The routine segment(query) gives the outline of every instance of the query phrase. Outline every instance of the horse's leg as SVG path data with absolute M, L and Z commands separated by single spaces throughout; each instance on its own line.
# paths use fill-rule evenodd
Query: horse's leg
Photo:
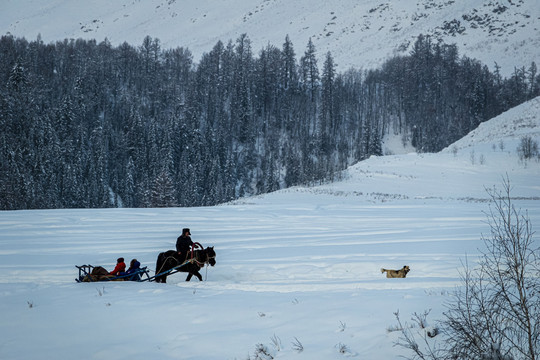
M 193 275 L 195 275 L 199 280 L 200 281 L 204 280 L 202 279 L 202 275 L 200 274 L 198 270 L 194 272 Z
M 193 275 L 193 273 L 191 272 L 189 272 L 187 277 L 185 281 L 187 282 L 190 281 Z

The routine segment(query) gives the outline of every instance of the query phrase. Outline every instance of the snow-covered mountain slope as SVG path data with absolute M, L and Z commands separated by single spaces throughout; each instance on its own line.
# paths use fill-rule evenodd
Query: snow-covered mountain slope
M 399 1 L 367 0 L 363 1 L 349 0 L 332 1 L 320 0 L 257 0 L 253 1 L 233 0 L 202 1 L 196 0 L 89 0 L 3 0 L 0 5 L 0 34 L 9 33 L 35 40 L 39 33 L 45 42 L 74 38 L 93 38 L 100 41 L 107 37 L 112 44 L 119 44 L 125 41 L 139 45 L 146 34 L 160 39 L 164 47 L 187 46 L 194 54 L 196 62 L 203 52 L 208 52 L 218 40 L 235 40 L 241 33 L 247 33 L 252 41 L 255 52 L 270 43 L 280 47 L 288 33 L 298 54 L 303 53 L 309 38 L 313 39 L 321 58 L 327 51 L 331 51 L 340 69 L 354 68 L 370 68 L 379 65 L 390 56 L 408 51 L 419 34 L 429 34 L 448 43 L 457 43 L 461 53 L 480 60 L 492 68 L 497 61 L 504 75 L 510 74 L 516 67 L 529 66 L 531 62 L 540 59 L 540 7 L 537 0 L 486 1 L 482 0 L 407 0 Z

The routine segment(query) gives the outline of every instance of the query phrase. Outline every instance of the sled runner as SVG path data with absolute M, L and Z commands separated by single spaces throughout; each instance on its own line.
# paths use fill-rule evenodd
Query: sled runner
M 216 264 L 214 247 L 208 247 L 204 249 L 199 243 L 195 243 L 202 249 L 196 250 L 192 248 L 186 259 L 175 250 L 170 250 L 159 254 L 156 266 L 156 274 L 150 277 L 148 267 L 137 268 L 117 276 L 112 275 L 104 268 L 100 266 L 84 265 L 76 266 L 80 272 L 76 282 L 117 281 L 132 281 L 143 282 L 147 281 L 151 282 L 166 283 L 167 276 L 180 272 L 187 272 L 188 274 L 186 281 L 190 280 L 192 276 L 196 276 L 201 282 L 203 280 L 202 276 L 198 271 L 206 265 L 214 266 Z
M 129 274 L 125 274 L 117 276 L 109 275 L 104 273 L 100 273 L 99 269 L 102 268 L 89 265 L 76 266 L 79 271 L 79 275 L 77 279 L 74 279 L 78 282 L 91 282 L 114 281 L 132 281 L 143 282 L 147 281 L 151 282 L 156 281 L 157 277 L 167 276 L 182 271 L 182 267 L 192 263 L 192 260 L 187 260 L 183 263 L 153 276 L 149 276 L 149 270 L 145 267 L 139 269 L 135 272 Z

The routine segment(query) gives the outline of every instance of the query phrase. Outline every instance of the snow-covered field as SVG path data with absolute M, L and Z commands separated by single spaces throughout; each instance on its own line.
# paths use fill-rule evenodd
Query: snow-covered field
M 275 359 L 396 359 L 405 352 L 394 344 L 400 334 L 390 331 L 396 323 L 393 312 L 399 311 L 403 320 L 408 321 L 412 313 L 431 309 L 430 321 L 441 318 L 445 302 L 452 300 L 452 292 L 459 283 L 459 269 L 466 258 L 473 263 L 482 245 L 481 236 L 490 233 L 484 212 L 489 210 L 485 188 L 500 187 L 504 176 L 510 179 L 515 206 L 527 211 L 534 228 L 540 226 L 540 163 L 535 160 L 520 162 L 516 153 L 519 140 L 525 133 L 540 141 L 540 97 L 485 123 L 467 137 L 438 154 L 404 154 L 369 159 L 350 168 L 341 182 L 312 187 L 298 187 L 225 205 L 201 208 L 14 211 L 0 213 L 0 359 L 254 359 L 258 348 L 266 347 Z M 76 265 L 91 264 L 113 269 L 116 257 L 136 258 L 153 270 L 158 252 L 172 249 L 182 227 L 191 227 L 193 239 L 217 250 L 217 266 L 201 270 L 207 281 L 184 283 L 185 273 L 171 276 L 168 284 L 123 282 L 105 283 L 75 283 Z M 396 269 L 408 264 L 412 269 L 406 279 L 387 279 L 380 272 L 381 267 Z

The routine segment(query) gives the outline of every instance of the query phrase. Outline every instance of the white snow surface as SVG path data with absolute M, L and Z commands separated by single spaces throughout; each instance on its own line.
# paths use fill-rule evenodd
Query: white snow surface
M 413 313 L 432 309 L 428 321 L 435 327 L 460 280 L 459 273 L 465 260 L 474 265 L 482 247 L 481 235 L 490 235 L 485 212 L 490 211 L 486 188 L 502 188 L 502 178 L 510 178 L 514 206 L 527 212 L 534 229 L 540 225 L 540 164 L 538 160 L 520 161 L 516 150 L 521 136 L 528 135 L 540 142 L 540 97 L 488 121 L 459 142 L 436 154 L 405 154 L 371 158 L 349 168 L 341 181 L 317 186 L 296 187 L 215 207 L 146 209 L 84 209 L 0 212 L 0 358 L 5 360 L 30 359 L 254 359 L 258 348 L 266 347 L 274 359 L 397 359 L 408 353 L 393 344 L 398 340 L 394 311 L 407 323 Z M 215 246 L 217 265 L 201 270 L 205 281 L 185 282 L 185 273 L 170 276 L 167 284 L 128 282 L 76 283 L 77 265 L 90 264 L 113 268 L 117 257 L 135 258 L 153 270 L 158 253 L 173 248 L 182 227 L 191 227 L 193 239 L 207 246 Z M 398 269 L 407 264 L 412 269 L 406 279 L 386 279 L 380 268 Z M 428 341 L 443 341 L 440 335 Z
M 115 46 L 126 41 L 134 45 L 140 45 L 146 35 L 160 39 L 163 47 L 187 47 L 192 51 L 196 62 L 220 40 L 224 42 L 234 41 L 245 32 L 252 41 L 255 54 L 269 43 L 280 47 L 288 34 L 299 57 L 303 53 L 310 37 L 317 48 L 321 65 L 326 52 L 331 51 L 340 70 L 345 70 L 351 67 L 369 69 L 380 65 L 392 55 L 407 54 L 419 34 L 430 35 L 449 44 L 457 44 L 461 54 L 478 59 L 493 69 L 496 60 L 504 75 L 510 75 L 516 67 L 529 67 L 532 61 L 540 60 L 540 7 L 537 0 L 497 1 L 473 0 L 408 0 L 394 1 L 372 0 L 342 0 L 338 1 L 318 0 L 215 0 L 209 1 L 187 0 L 1 0 L 0 5 L 0 34 L 11 34 L 34 40 L 39 34 L 45 43 L 80 38 L 102 40 L 106 38 Z

